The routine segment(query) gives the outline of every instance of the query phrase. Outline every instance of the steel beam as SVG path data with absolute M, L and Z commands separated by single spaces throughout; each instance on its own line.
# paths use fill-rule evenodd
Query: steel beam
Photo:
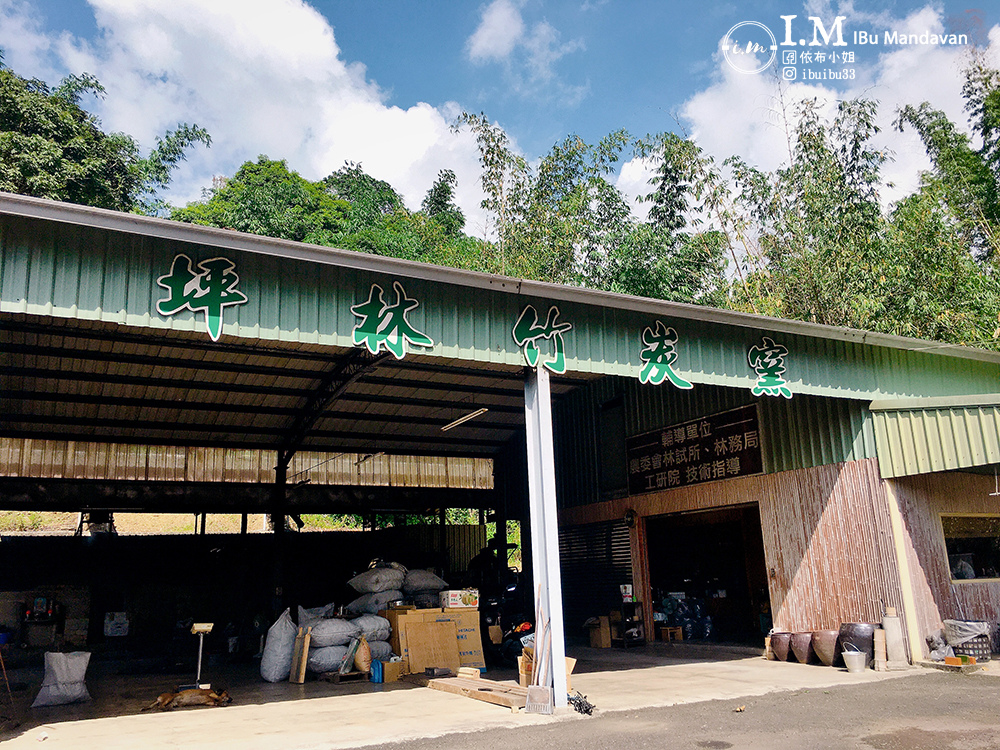
M 535 588 L 536 618 L 536 632 L 535 655 L 543 657 L 539 667 L 547 678 L 546 682 L 553 690 L 554 706 L 567 706 L 567 693 L 565 663 L 565 649 L 559 552 L 551 405 L 548 371 L 543 367 L 526 370 L 525 387 L 525 405 L 532 561 Z M 551 646 L 546 648 L 542 640 L 543 629 L 547 631 Z M 543 616 L 544 622 L 537 619 L 538 612 Z

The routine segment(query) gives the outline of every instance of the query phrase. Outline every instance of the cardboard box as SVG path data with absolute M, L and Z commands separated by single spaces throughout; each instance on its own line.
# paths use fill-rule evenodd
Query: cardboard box
M 443 608 L 478 608 L 479 600 L 479 593 L 477 589 L 471 589 L 453 590 L 445 590 L 440 592 L 440 606 Z
M 457 638 L 459 647 L 460 665 L 466 667 L 486 668 L 480 629 L 480 617 L 477 609 L 459 608 L 447 608 L 434 618 L 438 621 L 450 621 L 455 622 L 457 629 Z
M 611 648 L 611 634 L 609 617 L 598 617 L 599 623 L 589 626 L 590 646 L 594 648 Z
M 382 679 L 383 683 L 395 682 L 398 681 L 404 672 L 405 663 L 402 661 L 384 661 L 382 664 Z
M 517 657 L 519 677 L 519 686 L 526 687 L 530 686 L 533 663 L 530 659 L 524 656 Z M 566 681 L 567 691 L 572 691 L 571 675 L 575 668 L 576 659 L 569 657 L 565 657 L 566 671 Z
M 383 617 L 389 621 L 391 629 L 389 643 L 394 654 L 406 657 L 403 653 L 400 638 L 401 622 L 422 622 L 427 614 L 436 614 L 441 612 L 440 607 L 428 610 L 417 610 L 412 604 L 387 610 L 378 611 L 379 616 Z
M 432 622 L 454 622 L 456 630 L 455 638 L 459 652 L 459 666 L 485 669 L 485 662 L 479 626 L 479 610 L 464 607 L 445 609 L 438 608 L 401 610 L 383 610 L 379 614 L 389 620 L 392 628 L 389 641 L 394 653 L 400 655 L 404 662 L 404 675 L 417 671 L 411 663 L 406 633 L 408 625 Z

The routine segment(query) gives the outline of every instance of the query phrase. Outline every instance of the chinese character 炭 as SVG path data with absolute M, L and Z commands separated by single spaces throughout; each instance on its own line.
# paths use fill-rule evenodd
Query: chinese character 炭
M 678 340 L 677 332 L 672 328 L 666 327 L 659 319 L 655 325 L 655 329 L 646 326 L 641 335 L 641 339 L 644 346 L 640 353 L 640 358 L 643 363 L 639 376 L 640 382 L 645 384 L 660 385 L 664 380 L 668 380 L 675 386 L 682 389 L 692 389 L 693 385 L 682 378 L 672 369 L 678 358 L 678 353 L 674 350 Z

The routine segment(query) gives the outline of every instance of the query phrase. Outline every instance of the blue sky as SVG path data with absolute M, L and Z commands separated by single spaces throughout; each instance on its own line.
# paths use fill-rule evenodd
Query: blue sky
M 665 130 L 684 131 L 720 160 L 735 152 L 767 169 L 788 157 L 781 116 L 801 97 L 816 97 L 832 108 L 840 97 L 864 95 L 880 99 L 885 143 L 896 155 L 887 173 L 899 193 L 913 187 L 927 162 L 912 134 L 893 133 L 890 124 L 896 106 L 929 100 L 961 122 L 960 71 L 969 49 L 952 45 L 854 46 L 853 31 L 970 32 L 996 64 L 1000 39 L 1000 10 L 995 2 L 979 12 L 960 2 L 774 2 L 686 4 L 648 0 L 486 0 L 482 3 L 371 0 L 0 0 L 0 44 L 12 69 L 54 82 L 67 72 L 92 72 L 107 86 L 108 96 L 91 104 L 108 128 L 130 132 L 148 147 L 156 135 L 182 121 L 200 123 L 213 134 L 213 148 L 191 153 L 168 197 L 178 204 L 195 198 L 214 175 L 227 175 L 259 153 L 286 160 L 305 176 L 317 180 L 351 159 L 396 186 L 414 208 L 440 168 L 452 168 L 459 174 L 461 202 L 474 232 L 488 233 L 489 219 L 480 212 L 476 152 L 470 136 L 452 134 L 448 126 L 460 110 L 483 111 L 505 128 L 524 155 L 534 159 L 572 132 L 592 142 L 621 127 L 636 135 Z M 811 37 L 810 14 L 831 27 L 838 14 L 855 60 L 852 64 L 796 63 L 796 80 L 779 84 L 780 60 L 759 75 L 734 71 L 719 50 L 728 29 L 741 22 L 760 21 L 781 40 L 785 15 L 796 15 L 795 36 Z M 618 184 L 632 196 L 642 191 L 648 173 L 644 164 L 631 160 L 623 166 Z M 803 80 L 810 71 L 851 69 L 848 80 Z

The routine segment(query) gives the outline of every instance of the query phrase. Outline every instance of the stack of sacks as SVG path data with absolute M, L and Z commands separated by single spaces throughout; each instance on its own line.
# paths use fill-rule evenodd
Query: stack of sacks
M 356 576 L 348 582 L 361 596 L 345 606 L 344 610 L 347 615 L 377 614 L 379 610 L 385 609 L 389 602 L 403 599 L 403 592 L 400 590 L 407 575 L 406 569 L 396 563 L 386 567 L 374 567 Z
M 439 592 L 447 588 L 449 584 L 429 570 L 408 570 L 402 585 L 404 590 L 413 600 L 416 606 L 423 608 L 439 606 Z
M 372 660 L 387 661 L 394 655 L 388 642 L 391 632 L 391 624 L 386 618 L 371 614 L 364 614 L 352 620 L 351 623 L 359 628 L 363 637 L 367 640 L 371 653 Z
M 360 636 L 361 632 L 359 627 L 347 620 L 332 618 L 333 604 L 324 607 L 309 610 L 299 607 L 299 625 L 303 627 L 311 627 L 309 651 L 307 659 L 307 668 L 314 672 L 330 672 L 338 669 L 352 640 Z

